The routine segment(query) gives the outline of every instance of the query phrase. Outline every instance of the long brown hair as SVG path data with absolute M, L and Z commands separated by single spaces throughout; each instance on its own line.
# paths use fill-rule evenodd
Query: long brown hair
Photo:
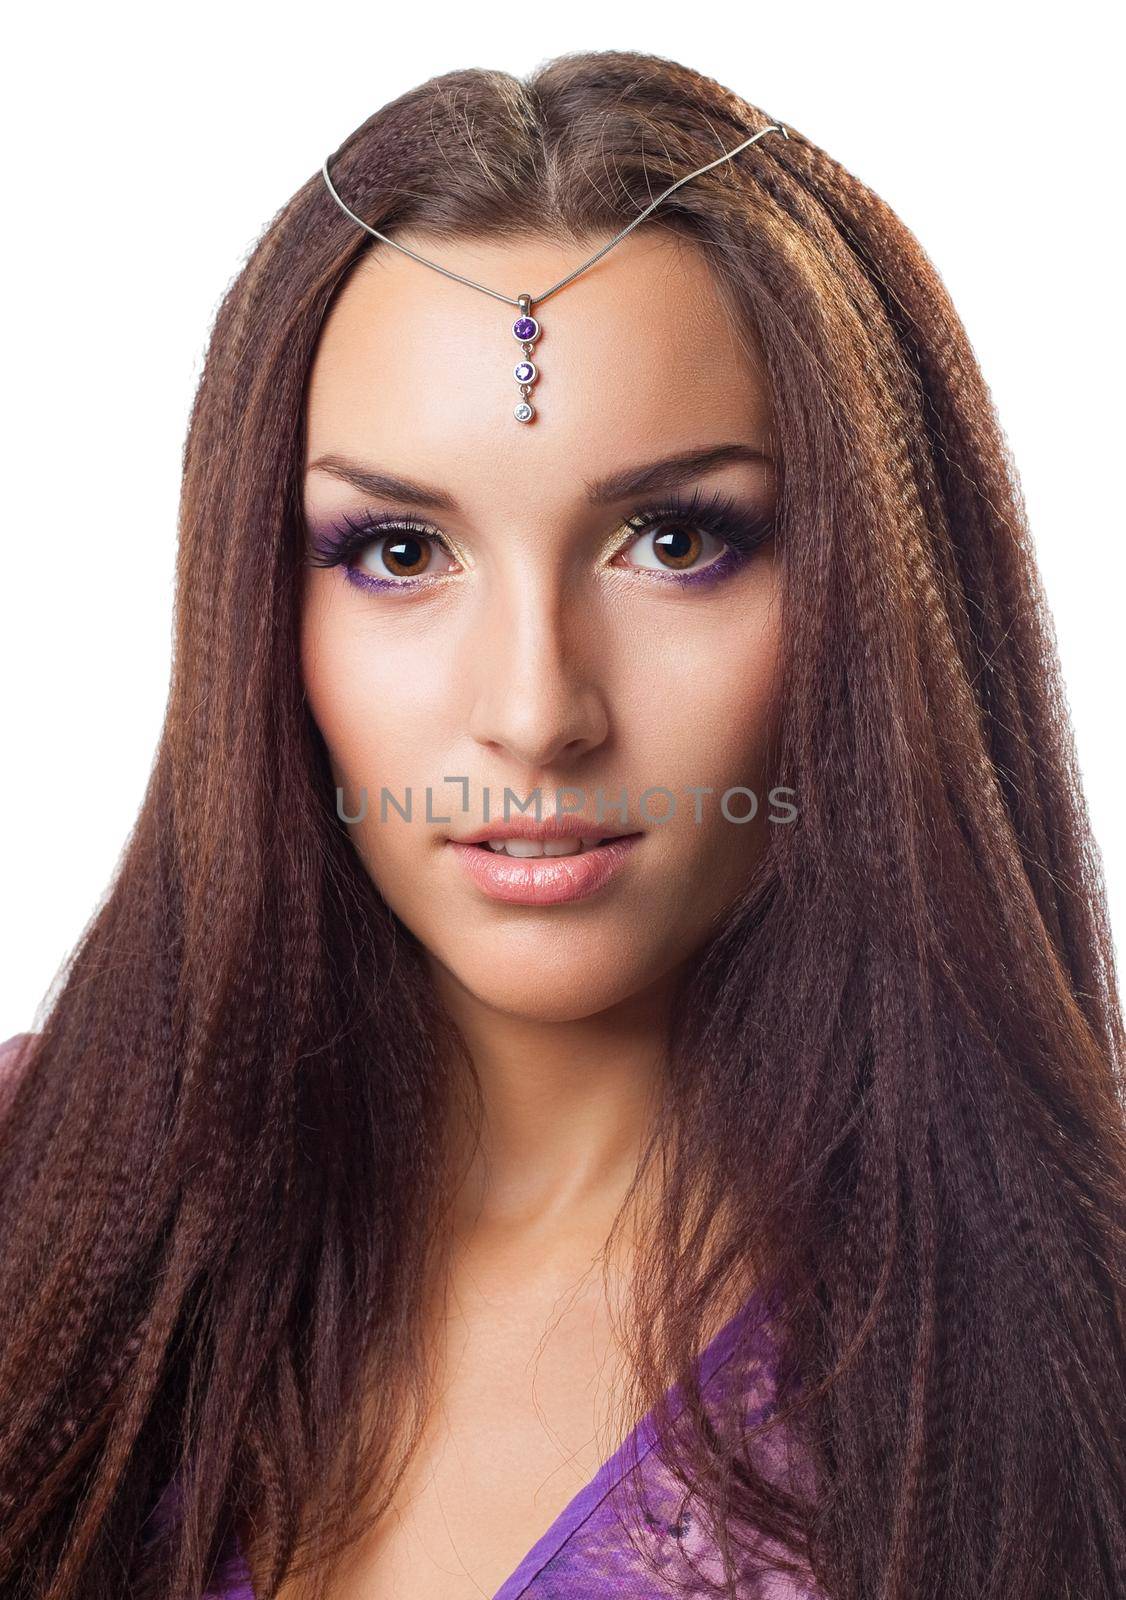
M 778 530 L 786 620 L 777 779 L 798 794 L 797 825 L 772 827 L 761 865 L 679 993 L 659 1129 L 664 1202 L 639 1244 L 632 1324 L 639 1404 L 659 1411 L 671 1376 L 689 1392 L 699 1328 L 749 1261 L 774 1298 L 783 1409 L 817 1483 L 810 1496 L 768 1480 L 751 1452 L 720 1438 L 694 1400 L 669 1456 L 715 1508 L 735 1596 L 753 1528 L 772 1534 L 838 1600 L 1097 1600 L 1126 1593 L 1123 1040 L 1098 854 L 1089 830 L 1053 640 L 1012 464 L 967 336 L 927 255 L 886 204 L 792 126 L 678 190 L 643 227 L 676 230 L 706 251 L 739 333 L 754 326 L 766 359 L 781 457 Z M 124 1593 L 194 1600 L 237 1519 L 254 1526 L 272 1595 L 315 1503 L 325 1549 L 345 1534 L 347 1494 L 331 1516 L 323 1484 L 394 1484 L 390 1425 L 422 1391 L 419 1294 L 451 1183 L 442 1131 L 453 1069 L 416 945 L 367 876 L 337 815 L 326 753 L 303 700 L 297 645 L 304 387 L 325 312 L 372 240 L 340 213 L 316 172 L 271 221 L 219 310 L 185 445 L 172 683 L 164 729 L 142 807 L 111 887 L 74 952 L 13 1092 L 0 1162 L 0 1580 L 21 1596 L 118 1600 Z M 579 244 L 618 230 L 661 189 L 774 118 L 698 72 L 649 54 L 606 51 L 553 58 L 524 81 L 487 69 L 449 72 L 383 106 L 335 154 L 333 179 L 352 208 L 381 230 L 422 229 L 434 240 L 540 230 Z M 146 1538 L 146 1518 L 173 1477 L 182 1507 L 167 1539 Z

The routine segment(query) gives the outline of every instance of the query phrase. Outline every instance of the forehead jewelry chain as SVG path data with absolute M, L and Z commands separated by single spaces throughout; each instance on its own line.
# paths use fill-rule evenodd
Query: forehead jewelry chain
M 646 218 L 659 204 L 683 184 L 730 159 L 772 131 L 779 132 L 786 140 L 790 136 L 783 125 L 771 123 L 734 148 L 674 182 L 613 238 L 585 262 L 537 297 L 524 292 L 514 298 L 489 288 L 424 257 L 374 228 L 350 210 L 336 191 L 329 173 L 330 156 L 322 164 L 322 176 L 332 198 L 349 218 L 374 237 L 448 277 L 517 307 L 520 314 L 511 326 L 512 333 L 521 346 L 522 358 L 513 369 L 513 375 L 520 388 L 521 397 L 513 409 L 513 416 L 520 422 L 530 422 L 536 414 L 530 395 L 540 372 L 532 358 L 535 342 L 542 336 L 540 322 L 532 313 L 533 309 L 574 280 L 603 256 Z

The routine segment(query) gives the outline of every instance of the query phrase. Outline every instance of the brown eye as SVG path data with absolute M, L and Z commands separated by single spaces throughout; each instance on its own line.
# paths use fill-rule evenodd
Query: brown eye
M 432 572 L 435 567 L 435 554 L 439 557 L 438 571 L 446 570 L 440 566 L 441 551 L 436 551 L 434 540 L 428 535 L 404 530 L 376 537 L 367 544 L 354 563 L 358 568 L 376 578 L 396 577 L 401 578 L 419 577 Z
M 702 556 L 713 557 L 723 553 L 724 543 L 714 535 L 684 523 L 675 523 L 665 519 L 643 531 L 625 553 L 629 564 L 649 570 L 664 570 L 675 571 L 691 568 L 701 561 Z
M 675 528 L 658 533 L 653 539 L 653 548 L 663 564 L 676 569 L 692 565 L 703 548 L 703 542 L 697 530 L 685 528 Z
M 412 535 L 407 537 L 388 539 L 383 550 L 383 558 L 390 571 L 397 576 L 417 576 L 426 569 L 430 560 L 430 542 Z

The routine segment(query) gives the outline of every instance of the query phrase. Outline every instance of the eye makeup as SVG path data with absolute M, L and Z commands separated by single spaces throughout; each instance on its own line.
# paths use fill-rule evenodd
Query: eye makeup
M 401 545 L 436 546 L 453 559 L 454 554 L 440 532 L 431 525 L 400 512 L 364 512 L 355 517 L 344 512 L 321 529 L 310 528 L 310 552 L 306 559 L 308 565 L 316 567 L 341 567 L 345 578 L 361 589 L 382 591 L 412 589 L 436 581 L 440 575 L 407 575 L 382 578 L 358 570 L 350 564 L 369 546 L 397 534 L 402 536 L 395 542 Z
M 634 536 L 619 543 L 615 556 L 631 549 L 641 538 L 669 527 L 703 533 L 727 547 L 720 555 L 695 568 L 626 567 L 636 578 L 685 587 L 710 586 L 736 574 L 775 535 L 775 513 L 750 504 L 743 506 L 736 496 L 716 491 L 705 498 L 698 487 L 689 498 L 674 494 L 657 503 L 639 507 L 620 524 Z M 357 569 L 352 563 L 368 546 L 399 534 L 396 544 L 423 548 L 429 544 L 456 560 L 454 553 L 438 528 L 403 513 L 363 511 L 357 515 L 342 513 L 322 526 L 309 528 L 310 548 L 306 563 L 318 567 L 342 567 L 343 577 L 366 592 L 415 591 L 440 582 L 443 573 L 379 577 Z
M 626 519 L 625 525 L 641 537 L 668 528 L 703 532 L 727 547 L 722 554 L 700 566 L 680 569 L 630 568 L 635 572 L 659 582 L 694 587 L 711 586 L 732 576 L 746 566 L 754 555 L 769 542 L 775 533 L 776 513 L 760 506 L 744 506 L 732 495 L 718 491 L 705 498 L 698 487 L 688 498 L 675 494 L 656 505 L 641 508 Z M 624 548 L 631 548 L 634 541 L 629 541 Z

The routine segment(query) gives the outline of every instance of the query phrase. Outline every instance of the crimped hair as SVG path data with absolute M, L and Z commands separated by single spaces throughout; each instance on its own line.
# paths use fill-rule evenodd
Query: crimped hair
M 636 1180 L 660 1163 L 661 1211 L 639 1239 L 629 1331 L 634 1411 L 659 1417 L 663 1455 L 711 1509 L 726 1571 L 718 1595 L 749 1596 L 760 1539 L 833 1600 L 1116 1600 L 1126 1594 L 1123 1033 L 1099 857 L 1090 833 L 1051 629 L 1015 473 L 971 345 L 932 263 L 890 207 L 787 122 L 789 140 L 772 135 L 677 191 L 641 228 L 674 232 L 705 252 L 739 338 L 755 331 L 766 361 L 780 455 L 778 533 L 785 621 L 775 778 L 800 796 L 797 825 L 772 828 L 752 879 L 692 963 L 673 1012 L 666 1098 Z M 253 1528 L 265 1597 L 301 1565 L 315 1574 L 356 1530 L 355 1506 L 386 1507 L 426 1414 L 420 1288 L 436 1261 L 452 1183 L 444 1112 L 462 1062 L 414 941 L 370 881 L 338 816 L 326 751 L 303 698 L 297 641 L 302 555 L 300 488 L 306 382 L 324 318 L 357 262 L 381 246 L 341 214 L 316 171 L 273 219 L 227 293 L 216 319 L 185 445 L 172 686 L 148 790 L 110 888 L 69 960 L 10 1098 L 0 1160 L 0 1585 L 27 1600 L 196 1600 L 236 1527 Z M 435 77 L 375 112 L 335 153 L 332 178 L 350 207 L 383 232 L 409 227 L 436 241 L 537 232 L 583 245 L 620 229 L 663 188 L 775 119 L 699 72 L 650 54 L 610 51 L 563 54 L 522 79 L 476 68 Z M 810 1468 L 804 1486 L 775 1482 L 738 1417 L 711 1417 L 693 1384 L 697 1334 L 743 1275 L 768 1291 L 778 1348 L 777 1412 Z M 174 1480 L 180 1513 L 153 1539 L 151 1513 Z M 671 1378 L 690 1401 L 676 1424 L 664 1404 Z

